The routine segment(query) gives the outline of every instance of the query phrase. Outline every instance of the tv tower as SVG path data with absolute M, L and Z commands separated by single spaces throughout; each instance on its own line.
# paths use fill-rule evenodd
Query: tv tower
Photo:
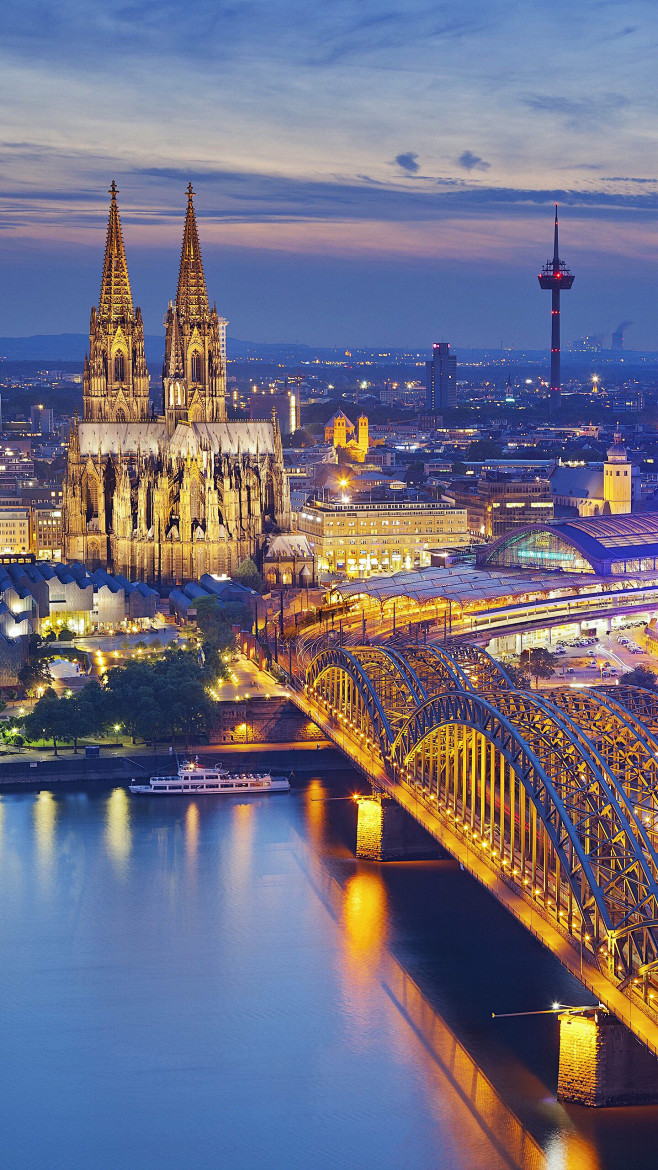
M 559 258 L 558 243 L 558 205 L 555 204 L 554 249 L 553 259 L 548 261 L 542 269 L 538 277 L 541 289 L 550 289 L 552 293 L 552 303 L 551 318 L 552 322 L 551 339 L 551 381 L 549 401 L 549 410 L 552 415 L 559 407 L 561 402 L 561 385 L 560 362 L 561 345 L 560 340 L 560 291 L 571 289 L 575 277 Z

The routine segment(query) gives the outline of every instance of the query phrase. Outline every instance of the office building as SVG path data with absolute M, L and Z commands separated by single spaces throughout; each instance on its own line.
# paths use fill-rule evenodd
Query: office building
M 31 429 L 33 433 L 44 434 L 54 434 L 54 414 L 53 409 L 40 405 L 33 405 L 30 410 Z
M 450 408 L 456 406 L 456 385 L 457 367 L 456 356 L 450 352 L 450 345 L 446 341 L 433 344 L 432 358 L 426 362 L 426 410 L 431 414 L 435 414 L 445 408 Z

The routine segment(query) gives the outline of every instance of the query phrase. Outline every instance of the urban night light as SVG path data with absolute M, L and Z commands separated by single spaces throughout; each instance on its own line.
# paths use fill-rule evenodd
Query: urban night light
M 367 0 L 301 7 L 285 0 L 228 6 L 26 4 L 3 13 L 3 334 L 0 346 L 0 864 L 3 954 L 4 1160 L 10 1168 L 130 1166 L 140 1170 L 283 1167 L 472 1170 L 579 1163 L 619 1170 L 653 1167 L 658 1089 L 658 387 L 656 179 L 649 162 L 658 14 L 650 5 L 487 4 L 440 11 L 414 0 L 387 11 Z M 553 256 L 541 267 L 552 222 Z

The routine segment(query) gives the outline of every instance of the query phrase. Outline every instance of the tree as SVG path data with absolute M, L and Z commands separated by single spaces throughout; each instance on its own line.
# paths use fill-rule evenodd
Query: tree
M 53 682 L 53 677 L 47 662 L 31 656 L 18 672 L 18 681 L 23 691 L 30 696 L 34 696 L 40 689 L 45 690 Z
M 236 641 L 232 626 L 237 625 L 243 628 L 248 628 L 252 625 L 248 607 L 240 603 L 229 603 L 223 606 L 217 597 L 199 598 L 196 604 L 197 618 L 197 629 L 203 637 L 203 650 L 207 658 L 209 650 L 217 651 L 219 655 L 234 649 Z M 227 676 L 226 665 L 217 663 L 217 672 L 223 677 Z
M 505 663 L 504 668 L 515 686 L 521 689 L 528 689 L 530 686 L 530 675 L 518 665 L 509 663 Z
M 32 712 L 25 716 L 23 722 L 23 729 L 28 739 L 32 740 L 41 739 L 52 739 L 54 755 L 57 755 L 57 747 L 58 741 L 68 738 L 66 722 L 66 700 L 61 700 L 57 698 L 52 688 L 48 688 L 44 695 L 40 698 Z
M 134 744 L 138 735 L 143 734 L 142 730 L 144 723 L 143 709 L 157 707 L 159 700 L 155 688 L 154 666 L 144 660 L 129 660 L 125 665 L 116 667 L 109 671 L 106 677 L 107 706 L 108 722 L 121 724 L 130 735 Z
M 171 650 L 153 660 L 132 660 L 108 673 L 106 682 L 107 698 L 106 721 L 120 723 L 132 737 L 134 743 L 138 736 L 154 740 L 161 735 L 170 734 L 173 743 L 177 734 L 184 734 L 188 746 L 190 737 L 205 731 L 212 704 L 206 689 L 216 681 L 217 672 L 213 666 L 200 663 L 196 652 Z
M 408 485 L 421 486 L 425 481 L 426 477 L 424 463 L 420 460 L 415 460 L 408 464 L 405 473 L 405 480 Z
M 294 448 L 298 449 L 312 447 L 317 443 L 314 435 L 309 429 L 299 429 L 284 437 L 282 441 L 282 445 L 287 448 Z
M 59 641 L 72 641 L 74 637 L 74 633 L 67 627 L 65 626 L 59 631 L 58 638 Z
M 657 690 L 658 679 L 655 672 L 644 665 L 640 664 L 631 671 L 621 676 L 620 681 L 621 685 L 640 687 L 644 689 L 653 690 Z
M 539 678 L 548 679 L 555 674 L 558 663 L 558 656 L 541 647 L 537 647 L 522 651 L 519 660 L 521 669 L 527 671 L 535 680 L 535 687 L 537 687 Z
M 474 462 L 483 461 L 490 458 L 500 458 L 503 450 L 501 444 L 491 439 L 477 439 L 469 444 L 467 455 L 467 461 Z
M 67 704 L 65 713 L 70 735 L 74 743 L 74 753 L 77 753 L 78 738 L 94 735 L 104 731 L 110 722 L 110 712 L 106 692 L 102 690 L 97 681 L 92 681 L 77 694 L 69 699 L 59 700 Z
M 254 562 L 251 558 L 247 557 L 241 563 L 232 575 L 234 580 L 240 584 L 259 593 L 263 592 L 265 583 Z

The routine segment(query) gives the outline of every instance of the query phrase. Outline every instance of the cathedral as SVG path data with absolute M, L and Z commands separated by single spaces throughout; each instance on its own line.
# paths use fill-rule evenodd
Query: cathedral
M 83 419 L 75 419 L 71 431 L 64 495 L 64 558 L 83 562 L 91 569 L 103 567 L 132 579 L 166 587 L 210 573 L 231 574 L 246 556 L 260 562 L 268 535 L 290 529 L 290 509 L 278 421 L 229 421 L 226 412 L 226 322 L 209 303 L 199 243 L 192 189 L 189 185 L 177 293 L 166 314 L 162 414 L 155 414 L 150 405 L 141 310 L 133 305 L 118 209 L 116 186 L 113 182 L 99 304 L 91 310 L 89 350 L 83 368 Z

